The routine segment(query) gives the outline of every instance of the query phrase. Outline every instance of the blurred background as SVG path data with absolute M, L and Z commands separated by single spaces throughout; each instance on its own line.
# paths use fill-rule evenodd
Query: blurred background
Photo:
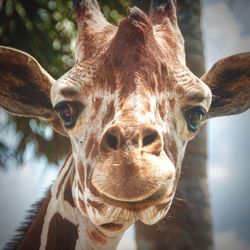
M 70 146 L 66 139 L 54 133 L 48 126 L 36 120 L 13 117 L 0 108 L 0 249 L 14 234 L 15 229 L 19 226 L 31 204 L 41 197 L 47 186 L 51 184 L 57 175 L 58 167 L 62 162 Z M 208 122 L 208 184 L 209 188 L 215 250 L 250 250 L 250 183 L 250 111 L 239 115 L 214 119 Z M 63 1 L 41 0 L 37 1 L 5 0 L 0 0 L 0 44 L 10 46 L 24 50 L 32 55 L 56 78 L 63 74 L 74 65 L 74 52 L 76 33 L 75 17 L 72 13 L 71 1 Z M 246 0 L 202 0 L 201 4 L 202 29 L 206 66 L 207 70 L 219 59 L 239 52 L 250 51 L 250 2 Z M 126 0 L 120 0 L 114 1 L 105 0 L 100 1 L 102 10 L 109 22 L 117 23 L 125 15 L 131 3 Z M 135 250 L 134 231 L 133 227 L 126 234 L 120 245 L 120 249 Z

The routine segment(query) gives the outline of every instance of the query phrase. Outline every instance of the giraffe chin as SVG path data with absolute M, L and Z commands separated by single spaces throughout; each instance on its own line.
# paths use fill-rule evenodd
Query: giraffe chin
M 126 230 L 127 228 L 138 220 L 145 224 L 150 225 L 154 224 L 165 217 L 171 205 L 172 200 L 173 196 L 172 196 L 167 199 L 163 200 L 160 204 L 143 209 L 139 211 L 130 211 L 121 207 L 117 207 L 103 203 L 105 206 L 106 213 L 102 213 L 101 211 L 94 207 L 87 207 L 88 216 L 93 224 L 101 227 L 104 229 L 109 230 L 110 228 L 118 230 Z
M 169 209 L 174 195 L 174 191 L 170 188 L 165 191 L 165 194 L 161 193 L 162 196 L 155 200 L 145 206 L 146 202 L 143 206 L 140 202 L 132 203 L 123 202 L 122 206 L 119 200 L 119 207 L 117 202 L 113 202 L 115 203 L 106 200 L 101 197 L 97 197 L 92 194 L 88 193 L 88 197 L 85 195 L 86 201 L 86 211 L 91 221 L 94 225 L 101 226 L 104 228 L 116 228 L 120 230 L 124 230 L 128 228 L 131 224 L 135 223 L 135 221 L 139 220 L 145 224 L 151 225 L 156 223 L 160 220 L 165 217 Z
M 147 208 L 149 209 L 144 210 L 140 212 L 139 211 L 138 220 L 139 220 L 143 223 L 148 225 L 152 225 L 156 223 L 160 220 L 164 218 L 167 214 L 171 205 L 172 200 L 171 198 L 171 201 L 167 202 L 162 205 L 163 206 L 160 210 L 156 207 L 158 206 Z

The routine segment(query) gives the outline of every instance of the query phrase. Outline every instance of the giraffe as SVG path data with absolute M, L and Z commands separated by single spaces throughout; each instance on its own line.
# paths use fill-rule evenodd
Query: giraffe
M 131 9 L 128 16 L 116 27 L 108 23 L 103 16 L 96 1 L 73 1 L 78 23 L 77 62 L 73 68 L 56 81 L 29 54 L 10 48 L 0 46 L 0 105 L 12 114 L 43 119 L 57 131 L 70 139 L 72 148 L 55 182 L 45 198 L 39 204 L 36 213 L 17 242 L 9 244 L 9 248 L 26 249 L 115 249 L 125 230 L 137 220 L 147 224 L 154 224 L 166 215 L 173 199 L 187 142 L 195 137 L 201 125 L 209 118 L 243 112 L 250 107 L 250 53 L 239 54 L 219 61 L 200 79 L 193 75 L 185 64 L 184 42 L 177 24 L 174 1 L 169 1 L 163 6 L 154 5 L 149 17 L 135 6 Z

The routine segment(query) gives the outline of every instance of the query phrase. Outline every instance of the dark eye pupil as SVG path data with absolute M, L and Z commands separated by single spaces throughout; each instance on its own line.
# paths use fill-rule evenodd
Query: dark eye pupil
M 72 117 L 72 109 L 68 107 L 66 107 L 66 108 L 60 111 L 59 114 L 60 116 L 63 120 L 68 122 L 71 121 Z
M 189 116 L 189 120 L 190 124 L 191 124 L 195 127 L 197 127 L 199 124 L 202 117 L 200 116 L 202 115 L 196 112 L 192 113 L 190 113 Z
M 65 104 L 63 108 L 62 106 L 61 109 L 59 111 L 59 115 L 62 120 L 66 122 L 70 122 L 72 120 L 73 114 L 73 110 L 70 106 L 69 104 Z
M 197 107 L 190 109 L 185 112 L 185 116 L 189 131 L 195 132 L 199 128 L 201 121 L 203 117 L 206 113 L 206 111 L 201 107 Z
M 54 110 L 56 111 L 60 118 L 63 126 L 68 129 L 69 129 L 73 128 L 79 115 L 84 108 L 84 106 L 82 103 L 78 102 L 66 102 L 62 101 L 64 102 L 60 102 L 55 105 Z

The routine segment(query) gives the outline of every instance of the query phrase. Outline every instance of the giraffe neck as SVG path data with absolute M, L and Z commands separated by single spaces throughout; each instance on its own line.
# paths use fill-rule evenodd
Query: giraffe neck
M 44 200 L 41 206 L 24 236 L 24 237 L 18 245 L 17 249 L 29 249 L 52 250 L 57 249 L 64 250 L 83 249 L 81 250 L 98 249 L 116 249 L 117 246 L 122 236 L 123 231 L 118 231 L 114 232 L 106 230 L 101 227 L 93 225 L 89 219 L 81 214 L 79 209 L 76 206 L 72 196 L 72 185 L 75 171 L 73 157 L 69 155 L 56 180 L 47 196 Z

